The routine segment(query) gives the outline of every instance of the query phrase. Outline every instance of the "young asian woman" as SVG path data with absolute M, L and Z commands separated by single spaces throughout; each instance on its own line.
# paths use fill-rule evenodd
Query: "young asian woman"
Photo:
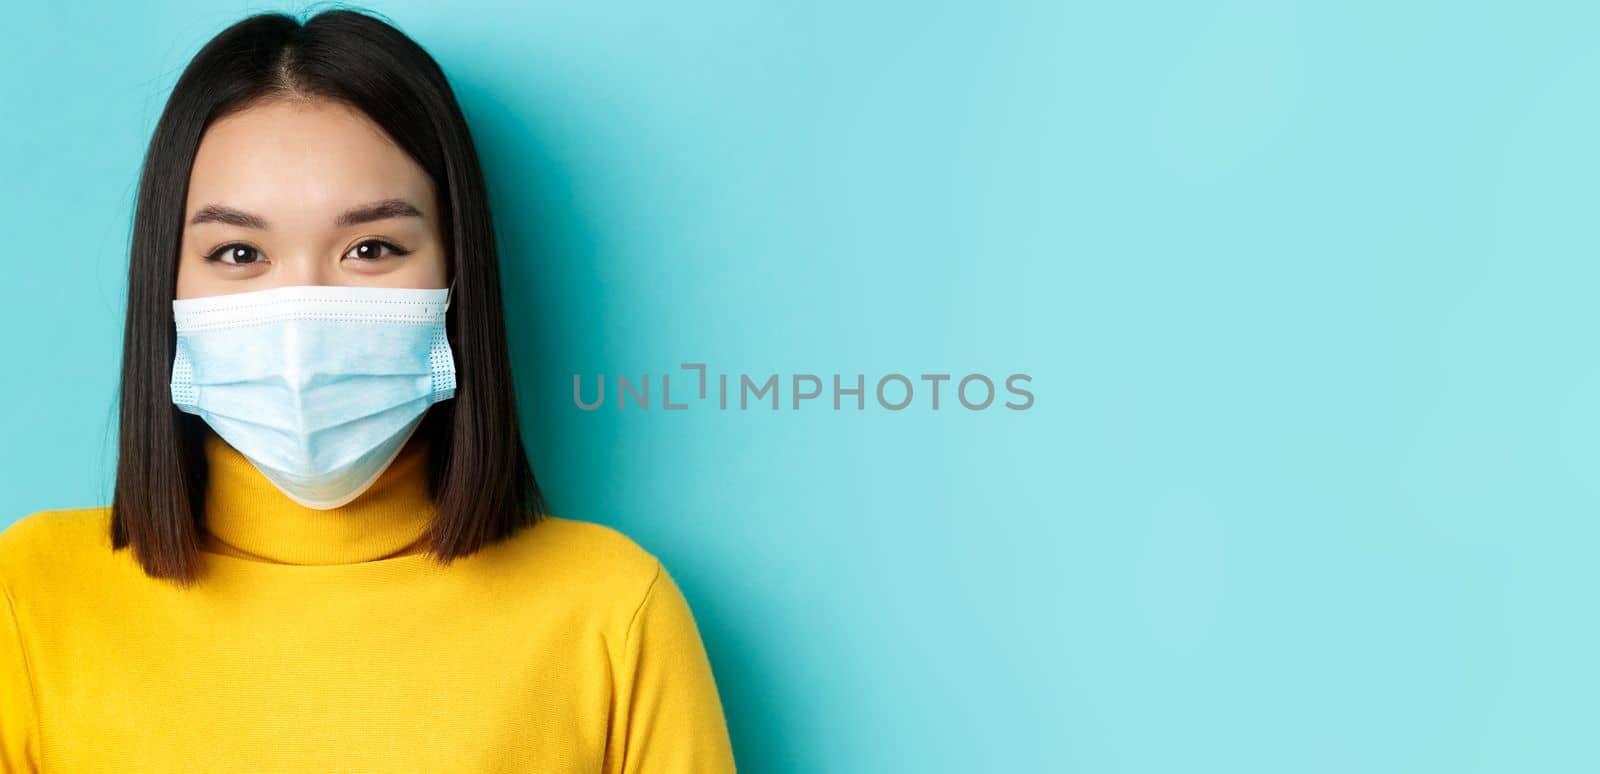
M 687 601 L 661 561 L 614 528 L 548 513 L 521 439 L 508 356 L 496 244 L 483 175 L 465 119 L 439 66 L 417 43 L 376 15 L 346 7 L 302 20 L 276 12 L 248 17 L 211 39 L 179 77 L 146 153 L 134 221 L 121 372 L 118 465 L 110 506 L 29 513 L 0 534 L 0 772 L 580 772 L 648 774 L 733 772 L 731 745 L 711 667 Z

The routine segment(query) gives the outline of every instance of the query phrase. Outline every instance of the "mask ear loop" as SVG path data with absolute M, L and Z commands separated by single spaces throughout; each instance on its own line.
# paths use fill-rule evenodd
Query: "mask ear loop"
M 445 309 L 448 310 L 453 296 L 453 290 L 455 283 L 454 277 L 447 288 L 447 295 L 445 301 Z

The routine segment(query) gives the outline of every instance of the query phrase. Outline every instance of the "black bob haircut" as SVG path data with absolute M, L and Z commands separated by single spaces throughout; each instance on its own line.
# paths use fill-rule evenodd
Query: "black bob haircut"
M 179 411 L 169 396 L 176 337 L 172 312 L 189 176 L 203 132 L 215 120 L 269 98 L 330 99 L 355 107 L 376 123 L 434 180 L 449 268 L 455 285 L 446 325 L 458 372 L 455 398 L 431 405 L 416 432 L 429 444 L 428 486 L 436 511 L 424 539 L 426 552 L 444 565 L 542 520 L 546 508 L 521 439 L 507 345 L 495 236 L 483 174 L 466 122 L 442 70 L 427 52 L 394 26 L 361 9 L 335 8 L 301 21 L 284 13 L 260 13 L 233 24 L 206 43 L 180 75 L 155 128 L 143 162 L 130 249 L 129 286 L 119 394 L 119 447 L 110 523 L 113 549 L 131 547 L 147 575 L 189 585 L 201 576 L 207 467 L 202 444 L 206 428 L 201 418 Z

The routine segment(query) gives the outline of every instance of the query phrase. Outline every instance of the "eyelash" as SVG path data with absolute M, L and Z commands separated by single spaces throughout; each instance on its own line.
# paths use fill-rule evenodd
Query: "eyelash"
M 204 259 L 208 262 L 214 262 L 229 263 L 222 260 L 222 256 L 229 251 L 240 247 L 259 253 L 257 249 L 245 243 L 229 243 L 220 246 L 205 255 Z M 368 239 L 357 243 L 355 247 L 370 244 L 376 244 L 389 249 L 390 253 L 387 257 L 396 257 L 408 255 L 411 251 L 402 248 L 386 240 L 376 239 Z M 384 258 L 357 258 L 356 260 L 368 262 L 376 262 Z M 253 260 L 242 264 L 234 265 L 248 265 L 258 262 Z

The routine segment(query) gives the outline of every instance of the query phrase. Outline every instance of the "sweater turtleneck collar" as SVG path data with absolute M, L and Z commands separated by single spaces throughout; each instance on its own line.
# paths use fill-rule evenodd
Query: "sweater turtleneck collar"
M 204 451 L 208 466 L 205 514 L 206 523 L 205 550 L 262 561 L 298 565 L 327 565 L 357 563 L 422 551 L 421 541 L 435 510 L 427 486 L 427 445 L 423 434 L 414 434 L 370 488 L 348 504 L 326 511 L 300 505 L 278 489 L 245 457 L 207 426 L 204 438 Z

